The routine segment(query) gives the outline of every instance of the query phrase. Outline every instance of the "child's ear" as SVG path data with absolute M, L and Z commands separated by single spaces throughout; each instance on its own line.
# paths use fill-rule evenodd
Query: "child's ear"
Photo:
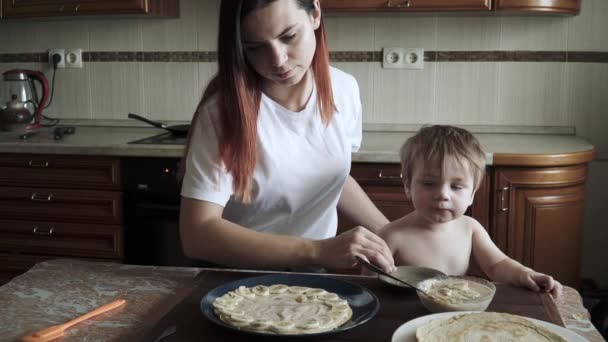
M 410 188 L 408 182 L 405 180 L 403 181 L 404 189 L 405 194 L 408 199 L 411 199 Z
M 468 206 L 469 204 L 469 206 L 473 204 L 475 194 L 477 190 L 478 189 L 474 189 L 472 192 L 470 199 Z

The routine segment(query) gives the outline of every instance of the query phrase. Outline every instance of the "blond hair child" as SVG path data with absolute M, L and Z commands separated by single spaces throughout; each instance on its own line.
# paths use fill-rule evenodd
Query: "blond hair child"
M 385 240 L 392 253 L 396 265 L 410 265 L 434 268 L 450 275 L 463 275 L 468 272 L 471 256 L 491 280 L 529 288 L 535 291 L 545 290 L 555 297 L 561 295 L 562 285 L 550 276 L 535 271 L 506 256 L 493 242 L 487 232 L 477 220 L 463 214 L 472 203 L 475 193 L 481 183 L 485 169 L 485 156 L 477 139 L 467 130 L 451 126 L 436 125 L 422 128 L 402 146 L 400 153 L 405 193 L 412 202 L 415 210 L 403 217 L 392 222 L 383 228 L 379 235 Z

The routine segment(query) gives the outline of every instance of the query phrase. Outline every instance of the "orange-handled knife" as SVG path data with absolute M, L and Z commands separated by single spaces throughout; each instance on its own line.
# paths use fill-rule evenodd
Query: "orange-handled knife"
M 123 299 L 119 299 L 104 305 L 74 319 L 62 324 L 54 325 L 32 333 L 26 335 L 21 338 L 21 342 L 38 342 L 49 341 L 63 335 L 65 330 L 74 325 L 82 321 L 116 308 L 120 307 L 127 302 Z

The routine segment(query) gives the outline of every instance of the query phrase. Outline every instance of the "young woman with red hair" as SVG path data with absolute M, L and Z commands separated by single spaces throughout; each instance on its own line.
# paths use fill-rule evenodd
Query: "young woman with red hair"
M 361 256 L 389 271 L 394 270 L 394 263 L 387 245 L 374 233 L 389 221 L 372 203 L 349 173 L 352 153 L 359 148 L 361 140 L 361 106 L 357 81 L 351 76 L 330 66 L 319 0 L 221 0 L 218 45 L 218 73 L 209 84 L 195 113 L 186 151 L 180 222 L 180 233 L 185 254 L 190 257 L 233 267 L 277 269 L 310 267 L 336 269 L 350 268 L 356 265 L 355 256 Z M 337 209 L 360 226 L 337 236 Z

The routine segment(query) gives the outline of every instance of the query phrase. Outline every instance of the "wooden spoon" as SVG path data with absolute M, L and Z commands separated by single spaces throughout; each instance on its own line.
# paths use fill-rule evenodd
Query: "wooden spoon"
M 51 326 L 24 336 L 21 339 L 22 342 L 38 342 L 49 341 L 63 335 L 66 329 L 80 322 L 108 311 L 119 307 L 126 303 L 125 299 L 120 299 L 104 305 L 65 323 Z

